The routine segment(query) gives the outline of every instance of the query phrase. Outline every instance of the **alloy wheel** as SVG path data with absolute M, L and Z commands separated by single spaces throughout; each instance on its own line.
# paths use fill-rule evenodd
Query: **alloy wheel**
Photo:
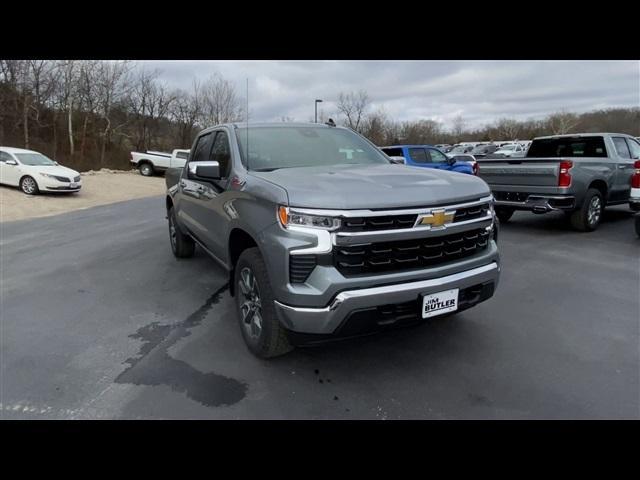
M 242 324 L 248 336 L 255 341 L 260 337 L 262 330 L 262 314 L 260 294 L 255 276 L 249 267 L 244 267 L 240 273 L 240 278 L 238 283 L 240 296 L 240 312 L 242 320 Z
M 22 180 L 22 188 L 25 193 L 29 194 L 33 194 L 35 191 L 37 187 L 35 182 L 32 178 L 28 177 Z
M 602 202 L 598 196 L 593 196 L 590 202 L 587 214 L 588 223 L 592 226 L 597 224 L 600 218 L 601 214 L 602 206 Z

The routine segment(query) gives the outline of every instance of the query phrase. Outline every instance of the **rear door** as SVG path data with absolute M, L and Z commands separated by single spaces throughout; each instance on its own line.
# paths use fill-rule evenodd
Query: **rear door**
M 631 182 L 631 178 L 634 172 L 634 157 L 640 158 L 640 147 L 635 140 L 626 137 L 612 136 L 616 156 L 611 158 L 616 163 L 616 170 L 610 198 L 615 201 L 623 200 L 625 201 L 630 197 Z

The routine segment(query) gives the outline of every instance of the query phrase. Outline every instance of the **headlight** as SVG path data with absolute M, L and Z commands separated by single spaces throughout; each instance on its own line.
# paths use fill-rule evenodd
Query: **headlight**
M 340 227 L 340 218 L 310 214 L 306 212 L 298 212 L 294 209 L 289 209 L 288 207 L 280 206 L 278 210 L 278 217 L 282 226 L 286 228 L 292 226 L 299 226 L 315 228 L 332 231 Z

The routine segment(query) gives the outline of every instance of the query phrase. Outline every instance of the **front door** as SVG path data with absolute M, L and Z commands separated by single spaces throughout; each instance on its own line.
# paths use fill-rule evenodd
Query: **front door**
M 189 200 L 190 207 L 188 213 L 191 224 L 198 230 L 191 230 L 198 239 L 219 259 L 225 262 L 227 246 L 226 244 L 228 219 L 224 209 L 224 204 L 229 198 L 227 191 L 229 174 L 231 163 L 231 152 L 228 135 L 225 129 L 212 132 L 211 147 L 206 158 L 196 152 L 194 159 L 188 162 L 207 160 L 218 162 L 220 169 L 221 178 L 216 180 L 199 178 L 189 173 L 189 164 L 183 173 L 184 183 L 181 191 Z

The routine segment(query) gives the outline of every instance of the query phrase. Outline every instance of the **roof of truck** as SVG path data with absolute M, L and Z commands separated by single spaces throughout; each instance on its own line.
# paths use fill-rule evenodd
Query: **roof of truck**
M 600 132 L 594 132 L 592 133 L 575 133 L 569 134 L 553 135 L 537 137 L 533 140 L 542 139 L 563 138 L 590 136 L 610 136 L 612 135 L 617 136 L 621 136 L 634 137 L 628 134 L 622 133 Z

